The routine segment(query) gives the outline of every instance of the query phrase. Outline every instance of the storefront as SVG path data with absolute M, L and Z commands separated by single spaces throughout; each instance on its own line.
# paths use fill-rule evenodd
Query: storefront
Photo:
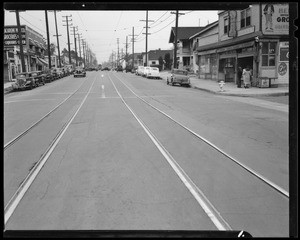
M 210 51 L 200 52 L 198 53 L 199 69 L 199 75 L 200 79 L 207 79 L 216 80 L 218 77 L 218 70 L 217 57 L 216 50 L 212 50 Z

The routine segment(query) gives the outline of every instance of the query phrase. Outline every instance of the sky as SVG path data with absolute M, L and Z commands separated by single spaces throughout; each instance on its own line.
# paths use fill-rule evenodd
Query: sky
M 117 39 L 119 39 L 119 53 L 126 52 L 126 35 L 128 42 L 127 52 L 132 53 L 132 40 L 133 26 L 135 35 L 134 53 L 145 52 L 146 48 L 146 21 L 146 11 L 130 11 L 126 10 L 122 11 L 107 11 L 57 11 L 57 20 L 58 34 L 62 35 L 59 39 L 60 50 L 68 49 L 68 43 L 66 21 L 66 16 L 70 16 L 72 25 L 70 29 L 70 35 L 71 49 L 75 50 L 73 31 L 73 26 L 77 26 L 78 32 L 87 43 L 89 47 L 96 56 L 98 63 L 107 62 L 113 51 L 116 53 L 118 52 L 118 46 Z M 163 11 L 148 11 L 148 34 L 148 50 L 162 49 L 163 50 L 172 49 L 172 44 L 169 43 L 171 28 L 175 26 L 175 14 L 171 14 L 172 11 L 161 10 Z M 186 11 L 178 11 L 185 14 L 180 16 L 178 22 L 178 27 L 187 27 L 204 26 L 218 20 L 218 11 Z M 26 25 L 40 33 L 47 39 L 45 11 L 26 11 L 20 13 L 20 25 Z M 48 17 L 50 37 L 50 43 L 57 45 L 55 22 L 54 12 L 48 11 Z M 4 25 L 16 25 L 16 17 L 15 13 L 4 10 Z M 77 49 L 79 49 L 78 42 Z

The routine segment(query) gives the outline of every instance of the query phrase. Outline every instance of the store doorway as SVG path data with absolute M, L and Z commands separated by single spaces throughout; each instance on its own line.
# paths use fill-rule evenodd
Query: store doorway
M 238 68 L 239 66 L 243 68 L 242 69 L 246 68 L 247 66 L 251 69 L 253 70 L 253 56 L 249 57 L 239 57 L 238 60 Z

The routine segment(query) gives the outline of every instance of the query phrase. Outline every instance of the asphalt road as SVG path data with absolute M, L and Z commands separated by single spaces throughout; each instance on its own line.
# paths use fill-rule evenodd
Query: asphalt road
M 223 97 L 189 88 L 166 85 L 164 81 L 146 79 L 127 72 L 88 72 L 86 78 L 67 77 L 30 91 L 18 92 L 6 95 L 4 99 L 4 144 L 9 142 L 41 118 L 45 118 L 4 151 L 4 205 L 8 205 L 30 170 L 37 166 L 38 159 L 46 159 L 45 163 L 20 200 L 16 204 L 5 226 L 6 230 L 90 230 L 94 229 L 113 230 L 244 230 L 257 237 L 287 237 L 289 230 L 289 198 L 280 192 L 276 187 L 288 193 L 289 189 L 288 152 L 288 114 L 285 104 L 251 98 Z M 43 158 L 45 151 L 50 148 L 49 156 Z M 51 145 L 56 137 L 56 143 Z M 57 109 L 53 109 L 63 102 Z

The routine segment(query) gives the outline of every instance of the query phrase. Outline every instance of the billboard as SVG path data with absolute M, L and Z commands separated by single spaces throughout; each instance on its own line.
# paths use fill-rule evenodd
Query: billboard
M 263 12 L 262 21 L 262 30 L 263 34 L 269 35 L 276 34 L 289 34 L 289 5 L 288 3 L 282 4 L 273 4 L 270 3 L 266 4 L 262 4 L 262 14 Z
M 5 26 L 4 29 L 4 48 L 5 46 L 7 47 L 17 45 L 19 45 L 19 39 L 18 30 L 17 26 Z M 26 45 L 26 30 L 25 26 L 21 26 L 22 44 L 25 45 Z

